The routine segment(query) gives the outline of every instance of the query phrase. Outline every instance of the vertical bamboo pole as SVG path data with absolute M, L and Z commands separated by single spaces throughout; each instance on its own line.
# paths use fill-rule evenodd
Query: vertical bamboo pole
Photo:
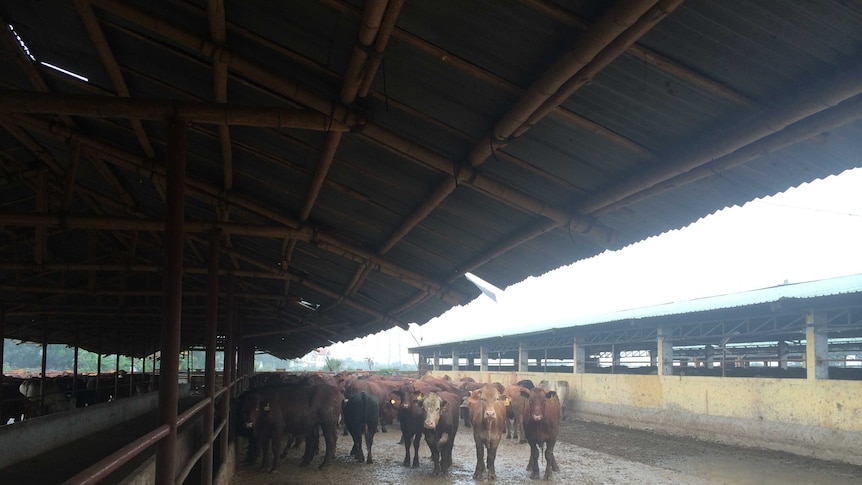
M 187 122 L 183 119 L 171 117 L 167 120 L 166 197 L 166 224 L 164 238 L 163 320 L 161 334 L 161 351 L 159 397 L 159 425 L 169 425 L 170 431 L 167 436 L 161 440 L 156 457 L 156 473 L 155 482 L 159 484 L 173 484 L 176 476 L 176 467 L 178 383 L 182 300 L 184 200 L 186 133 Z

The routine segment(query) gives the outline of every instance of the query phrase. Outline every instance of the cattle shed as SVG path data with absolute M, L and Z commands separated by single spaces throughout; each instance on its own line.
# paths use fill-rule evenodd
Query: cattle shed
M 862 427 L 856 417 L 862 410 L 862 274 L 793 284 L 575 319 L 570 325 L 522 333 L 410 348 L 431 372 L 456 378 L 470 376 L 478 381 L 512 383 L 522 380 L 565 382 L 574 393 L 569 407 L 583 417 L 670 433 L 789 452 L 862 465 L 857 452 L 862 442 Z
M 838 0 L 721 2 L 684 0 L 319 0 L 283 2 L 60 0 L 0 4 L 0 336 L 29 342 L 66 344 L 95 352 L 159 360 L 160 373 L 174 376 L 182 348 L 227 349 L 220 402 L 248 372 L 256 350 L 291 359 L 323 346 L 429 320 L 481 294 L 463 275 L 471 272 L 500 287 L 682 227 L 716 211 L 862 166 L 862 4 Z M 177 386 L 162 387 L 159 444 L 175 441 Z M 160 482 L 178 476 L 162 451 Z

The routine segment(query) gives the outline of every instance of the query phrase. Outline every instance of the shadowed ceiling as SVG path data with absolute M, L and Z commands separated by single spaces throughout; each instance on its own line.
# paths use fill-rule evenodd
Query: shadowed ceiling
M 282 358 L 298 357 L 318 347 L 433 318 L 480 293 L 463 275 L 469 271 L 500 287 L 689 224 L 717 210 L 862 165 L 862 3 L 846 1 L 629 1 L 470 0 L 162 1 L 79 0 L 1 3 L 0 74 L 0 290 L 7 338 L 75 344 L 106 353 L 145 355 L 157 347 L 162 320 L 167 175 L 174 145 L 168 123 L 185 124 L 182 345 L 204 344 L 209 267 L 217 255 L 220 323 L 232 308 L 246 342 Z

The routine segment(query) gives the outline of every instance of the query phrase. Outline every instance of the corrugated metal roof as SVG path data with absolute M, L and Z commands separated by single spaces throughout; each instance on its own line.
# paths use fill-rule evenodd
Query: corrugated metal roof
M 462 275 L 469 270 L 499 287 L 687 225 L 717 210 L 862 165 L 862 5 L 835 0 L 746 2 L 482 0 L 405 1 L 225 2 L 224 21 L 202 0 L 156 2 L 93 0 L 86 2 L 2 2 L 0 17 L 6 26 L 0 47 L 0 218 L 0 296 L 6 305 L 6 333 L 17 338 L 70 342 L 77 325 L 82 346 L 141 353 L 121 341 L 156 340 L 160 320 L 162 233 L 146 222 L 165 218 L 163 163 L 167 152 L 165 118 L 189 102 L 187 144 L 186 220 L 198 226 L 185 240 L 186 291 L 183 344 L 198 344 L 203 331 L 207 225 L 224 229 L 220 283 L 234 274 L 243 322 L 257 347 L 284 357 L 301 355 L 321 344 L 366 335 L 397 324 L 422 323 L 480 294 Z M 43 66 L 43 60 L 87 76 L 86 84 Z M 392 33 L 359 30 L 382 22 L 394 18 Z M 296 303 L 300 298 L 322 305 L 313 315 Z M 229 110 L 231 118 L 204 118 L 205 110 Z M 294 116 L 306 121 L 286 128 L 283 120 Z M 24 41 L 35 58 L 25 57 L 19 41 Z M 362 19 L 373 12 L 389 12 L 383 17 Z M 30 217 L 36 209 L 51 222 Z M 369 90 L 351 95 L 364 81 Z M 154 116 L 152 106 L 168 106 Z
M 784 299 L 801 299 L 857 293 L 862 293 L 862 274 L 797 283 L 786 284 L 743 292 L 705 297 L 687 301 L 666 303 L 659 305 L 573 319 L 570 326 L 577 326 L 618 321 L 639 319 L 672 315 L 689 314 L 699 312 L 740 307 L 766 303 L 776 303 Z

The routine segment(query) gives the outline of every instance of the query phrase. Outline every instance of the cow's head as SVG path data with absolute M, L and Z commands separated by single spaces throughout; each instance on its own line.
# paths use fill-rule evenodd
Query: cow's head
M 245 398 L 242 402 L 241 415 L 247 429 L 252 429 L 260 414 L 261 410 L 261 397 L 257 394 L 253 393 L 245 397 Z
M 541 388 L 535 388 L 530 392 L 527 406 L 530 412 L 531 419 L 535 421 L 540 421 L 545 417 L 546 407 L 549 401 L 558 400 L 557 394 L 555 391 L 551 391 Z
M 441 398 L 437 393 L 430 393 L 422 399 L 422 406 L 424 413 L 424 427 L 427 429 L 435 429 L 439 422 L 441 415 L 445 410 L 447 406 L 447 402 Z
M 507 397 L 501 393 L 497 387 L 491 383 L 473 392 L 471 401 L 475 402 L 475 412 L 480 414 L 482 421 L 496 420 L 498 415 L 505 416 L 505 406 L 509 406 L 509 401 Z

